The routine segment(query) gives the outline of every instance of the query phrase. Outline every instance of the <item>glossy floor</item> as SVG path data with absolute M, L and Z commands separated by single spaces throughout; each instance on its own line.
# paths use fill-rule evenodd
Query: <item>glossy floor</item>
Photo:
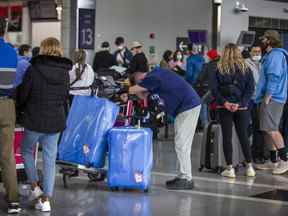
M 284 216 L 288 215 L 288 201 L 281 201 L 281 197 L 287 197 L 285 190 L 288 190 L 288 176 L 273 176 L 268 172 L 259 172 L 256 178 L 246 178 L 243 174 L 243 170 L 240 171 L 236 180 L 230 180 L 224 179 L 215 174 L 205 172 L 201 173 L 198 172 L 199 162 L 201 134 L 198 134 L 195 138 L 192 152 L 194 176 L 196 187 L 194 191 L 167 191 L 164 186 L 164 182 L 173 177 L 176 172 L 178 166 L 173 147 L 173 139 L 161 139 L 155 143 L 154 156 L 155 160 L 154 164 L 153 181 L 151 192 L 148 194 L 137 192 L 110 192 L 104 184 L 89 183 L 85 176 L 69 181 L 69 188 L 64 190 L 61 176 L 57 177 L 55 196 L 52 204 L 53 208 L 53 212 L 44 214 L 33 210 L 33 205 L 24 197 L 22 197 L 22 203 L 24 210 L 20 215 L 35 216 L 33 215 L 56 216 L 149 216 L 155 215 L 164 216 L 226 216 L 244 216 L 248 215 L 259 216 L 271 215 Z M 275 197 L 277 190 L 285 192 L 278 196 L 280 200 L 273 200 L 268 197 Z M 5 204 L 2 198 L 0 201 L 0 209 L 5 209 Z M 4 211 L 0 211 L 0 215 L 6 215 Z M 26 192 L 20 185 L 22 193 Z

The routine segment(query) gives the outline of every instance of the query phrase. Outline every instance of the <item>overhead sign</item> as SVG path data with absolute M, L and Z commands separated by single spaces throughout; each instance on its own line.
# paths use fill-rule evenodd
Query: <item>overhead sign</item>
M 78 43 L 79 49 L 90 49 L 94 50 L 95 40 L 95 10 L 93 9 L 79 9 L 79 45 Z
M 188 45 L 190 42 L 189 38 L 185 37 L 179 37 L 177 38 L 176 39 L 176 49 L 178 49 L 185 53 L 187 52 L 188 46 Z

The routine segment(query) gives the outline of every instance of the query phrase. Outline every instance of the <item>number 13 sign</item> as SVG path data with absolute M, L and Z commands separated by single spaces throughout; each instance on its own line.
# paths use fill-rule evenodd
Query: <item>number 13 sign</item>
M 79 45 L 78 43 L 79 49 L 90 49 L 94 50 L 95 38 L 95 10 L 93 9 L 79 9 Z

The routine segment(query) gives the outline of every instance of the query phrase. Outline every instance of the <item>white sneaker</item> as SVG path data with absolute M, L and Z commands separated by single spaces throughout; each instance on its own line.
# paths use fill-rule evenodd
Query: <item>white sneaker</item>
M 13 203 L 9 203 L 8 206 L 8 214 L 17 214 L 21 212 L 20 204 L 17 202 Z
M 264 170 L 262 171 L 267 170 L 274 170 L 276 167 L 277 169 L 278 163 L 273 163 L 270 161 L 268 162 L 267 162 L 263 164 L 257 164 L 253 165 L 255 166 L 255 169 L 260 170 Z
M 41 199 L 39 199 L 37 204 L 35 205 L 35 209 L 40 210 L 42 212 L 50 212 L 51 210 L 51 206 L 49 201 L 42 202 Z
M 273 171 L 273 173 L 272 171 L 273 175 L 281 175 L 286 173 L 287 171 L 288 173 L 288 161 L 283 161 L 281 160 L 278 165 Z
M 256 173 L 252 165 L 248 165 L 246 172 L 246 176 L 249 177 L 255 177 L 256 175 Z
M 43 192 L 40 187 L 36 187 L 35 189 L 30 191 L 29 200 L 32 201 L 37 199 L 44 194 L 43 193 Z
M 226 168 L 221 174 L 221 176 L 231 178 L 236 178 L 235 169 L 233 168 Z

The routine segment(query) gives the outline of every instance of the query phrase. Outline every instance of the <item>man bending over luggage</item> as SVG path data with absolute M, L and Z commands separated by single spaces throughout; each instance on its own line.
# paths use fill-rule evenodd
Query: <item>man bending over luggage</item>
M 173 180 L 166 182 L 166 187 L 171 190 L 193 189 L 194 185 L 192 178 L 191 155 L 192 144 L 198 120 L 201 107 L 201 102 L 199 97 L 192 87 L 185 80 L 175 73 L 164 69 L 156 69 L 151 72 L 147 73 L 147 71 L 138 71 L 132 74 L 132 77 L 138 84 L 129 88 L 129 93 L 134 94 L 141 98 L 145 98 L 149 93 L 158 94 L 165 104 L 165 108 L 167 113 L 175 118 L 175 148 L 180 167 L 179 175 Z

